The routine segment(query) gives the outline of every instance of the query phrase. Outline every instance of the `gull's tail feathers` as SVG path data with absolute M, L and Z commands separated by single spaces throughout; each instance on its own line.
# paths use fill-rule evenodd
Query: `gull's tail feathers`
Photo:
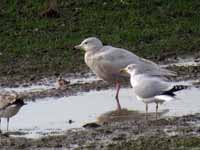
M 190 88 L 190 86 L 186 85 L 176 85 L 174 86 L 169 90 L 162 93 L 161 95 L 155 96 L 156 99 L 166 101 L 166 102 L 171 101 L 178 98 L 174 97 L 176 96 L 175 92 Z
M 173 88 L 169 90 L 162 93 L 162 95 L 166 95 L 174 97 L 175 96 L 177 95 L 173 92 L 175 92 L 180 91 L 186 89 L 187 89 L 191 86 L 185 85 L 175 85 L 172 87 Z
M 140 61 L 143 66 L 144 66 L 143 69 L 145 72 L 149 72 L 150 75 L 161 76 L 177 76 L 177 73 L 174 71 L 170 71 L 172 70 L 166 69 L 149 60 L 142 58 L 140 58 Z

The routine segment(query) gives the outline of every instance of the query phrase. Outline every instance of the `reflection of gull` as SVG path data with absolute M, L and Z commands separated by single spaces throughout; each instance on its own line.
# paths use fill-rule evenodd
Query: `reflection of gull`
M 144 59 L 141 58 L 132 53 L 127 50 L 110 46 L 103 46 L 102 42 L 98 39 L 94 37 L 91 37 L 86 39 L 79 45 L 75 46 L 76 49 L 81 49 L 85 50 L 85 61 L 86 63 L 89 67 L 97 76 L 106 81 L 116 83 L 117 92 L 116 95 L 117 104 L 119 111 L 121 108 L 118 97 L 118 95 L 120 87 L 120 83 L 121 79 L 119 79 L 125 76 L 125 75 L 120 74 L 119 70 L 123 68 L 132 63 L 137 64 L 142 68 L 141 72 L 143 73 L 144 72 L 151 75 L 164 76 L 170 75 L 174 75 L 174 72 L 161 68 L 156 64 L 151 61 Z
M 137 99 L 143 101 L 145 104 L 146 102 L 146 114 L 148 111 L 148 104 L 151 103 L 156 103 L 156 117 L 157 119 L 158 104 L 161 103 L 161 104 L 166 101 L 170 101 L 173 100 L 176 95 L 175 96 L 174 92 L 187 88 L 189 86 L 179 85 L 174 85 L 171 83 L 167 82 L 162 79 L 158 77 L 152 76 L 145 74 L 141 74 L 140 72 L 141 68 L 137 65 L 133 64 L 130 64 L 125 68 L 120 71 L 125 72 L 129 73 L 131 77 L 130 81 L 133 88 L 133 90 L 136 95 Z
M 13 92 L 4 92 L 6 93 L 1 93 L 0 98 L 0 125 L 1 123 L 1 118 L 7 118 L 7 130 L 8 132 L 9 122 L 9 118 L 12 117 L 17 114 L 20 109 L 23 105 L 25 105 L 24 101 L 19 97 L 17 93 Z
M 100 115 L 97 119 L 98 123 L 102 124 L 114 122 L 126 121 L 135 120 L 135 121 L 138 120 L 145 120 L 145 116 L 144 112 L 137 111 L 133 110 L 122 109 L 121 111 L 110 111 Z M 169 112 L 169 110 L 167 109 L 165 109 L 163 110 L 156 115 L 160 116 L 164 116 L 163 115 Z M 152 117 L 152 121 L 155 117 L 155 113 L 148 113 L 148 119 L 151 119 Z

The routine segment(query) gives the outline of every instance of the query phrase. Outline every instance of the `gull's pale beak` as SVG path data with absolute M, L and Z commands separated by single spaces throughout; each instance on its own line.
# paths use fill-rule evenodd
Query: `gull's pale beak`
M 82 48 L 81 45 L 77 45 L 73 48 L 77 49 L 81 49 Z
M 120 68 L 120 73 L 127 73 L 127 69 L 126 68 L 122 68 L 121 70 Z

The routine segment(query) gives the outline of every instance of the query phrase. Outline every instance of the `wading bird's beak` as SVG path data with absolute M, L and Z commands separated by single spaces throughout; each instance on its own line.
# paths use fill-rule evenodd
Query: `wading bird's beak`
M 76 49 L 81 49 L 82 48 L 81 45 L 77 45 L 73 47 Z
M 120 68 L 120 73 L 127 73 L 127 69 L 126 68 L 122 68 L 121 70 Z

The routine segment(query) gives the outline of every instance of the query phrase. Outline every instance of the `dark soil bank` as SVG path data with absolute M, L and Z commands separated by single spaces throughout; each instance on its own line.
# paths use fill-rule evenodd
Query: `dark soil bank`
M 136 120 L 114 122 L 104 123 L 99 126 L 91 126 L 91 128 L 88 124 L 86 129 L 67 130 L 64 135 L 56 136 L 49 136 L 39 139 L 33 140 L 35 139 L 18 138 L 10 137 L 6 135 L 1 135 L 0 144 L 1 149 L 10 150 L 14 150 L 18 149 L 22 150 L 33 149 L 74 149 L 79 150 L 84 149 L 99 150 L 97 149 L 120 150 L 172 150 L 179 150 L 200 149 L 200 125 L 199 127 L 200 119 L 200 114 L 195 114 L 197 115 L 192 115 L 180 117 L 170 118 L 155 120 L 149 120 L 148 122 L 141 118 Z
M 89 83 L 75 83 L 66 85 L 66 87 L 62 89 L 57 89 L 56 87 L 49 89 L 38 91 L 37 92 L 33 91 L 22 93 L 22 97 L 26 99 L 27 100 L 35 100 L 39 98 L 51 97 L 55 97 L 70 96 L 75 95 L 78 93 L 83 92 L 87 92 L 93 90 L 104 90 L 110 88 L 115 88 L 115 85 L 113 84 L 108 83 L 101 80 L 97 80 Z M 45 85 L 47 81 L 56 83 L 58 78 L 58 76 L 41 76 L 30 81 L 30 77 L 24 77 L 20 75 L 16 75 L 15 78 L 10 79 L 6 77 L 4 78 L 0 78 L 0 83 L 1 87 L 16 87 L 14 88 L 21 87 L 27 87 L 31 85 Z M 200 66 L 177 66 L 173 65 L 175 66 L 169 66 L 168 69 L 172 70 L 176 72 L 177 72 L 177 76 L 170 77 L 170 80 L 175 81 L 197 80 L 192 83 L 194 85 L 192 86 L 199 88 L 200 86 L 200 80 L 199 82 L 200 76 Z M 71 77 L 81 77 L 90 78 L 92 74 L 84 73 L 78 73 L 76 74 L 72 73 L 70 74 L 66 74 L 62 76 L 66 78 L 66 79 L 70 76 Z M 129 79 L 125 80 L 122 85 L 124 87 L 130 87 Z M 69 82 L 70 84 L 70 80 L 67 80 Z

